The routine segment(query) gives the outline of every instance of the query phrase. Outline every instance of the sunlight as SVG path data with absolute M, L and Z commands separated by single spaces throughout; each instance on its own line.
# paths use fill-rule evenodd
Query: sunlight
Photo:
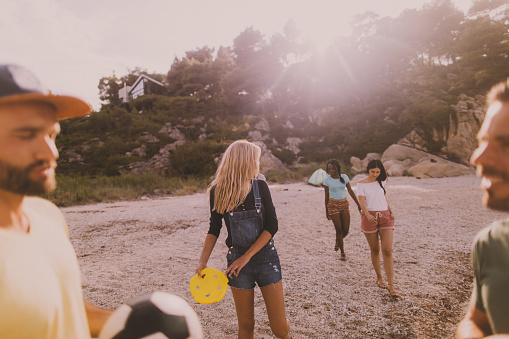
M 335 22 L 333 23 L 326 18 L 322 17 L 316 17 L 312 18 L 308 17 L 305 21 L 298 21 L 297 23 L 298 27 L 302 32 L 304 39 L 309 42 L 312 47 L 316 52 L 320 53 L 325 51 L 338 36 L 347 36 L 351 34 L 351 29 L 348 23 Z

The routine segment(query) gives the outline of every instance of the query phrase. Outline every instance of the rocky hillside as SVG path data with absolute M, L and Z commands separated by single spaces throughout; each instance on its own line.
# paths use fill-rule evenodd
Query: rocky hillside
M 425 129 L 417 126 L 407 134 L 379 153 L 369 153 L 361 157 L 350 156 L 348 149 L 364 142 L 363 136 L 351 131 L 347 143 L 336 143 L 324 137 L 324 133 L 331 130 L 331 118 L 339 113 L 336 108 L 330 107 L 316 110 L 307 118 L 303 116 L 279 118 L 252 116 L 226 118 L 198 116 L 194 117 L 154 117 L 152 113 L 129 112 L 122 110 L 94 113 L 89 118 L 70 124 L 76 131 L 64 136 L 59 148 L 61 156 L 59 166 L 65 170 L 93 174 L 97 169 L 107 168 L 106 175 L 153 172 L 163 175 L 189 174 L 210 175 L 214 172 L 219 157 L 231 140 L 243 138 L 256 142 L 262 149 L 261 169 L 265 174 L 272 169 L 283 170 L 301 163 L 322 162 L 333 157 L 339 158 L 348 166 L 350 161 L 353 171 L 363 171 L 367 160 L 376 157 L 387 163 L 391 175 L 410 175 L 422 177 L 438 177 L 459 175 L 472 172 L 467 166 L 469 157 L 476 146 L 476 134 L 484 117 L 484 96 L 471 97 L 461 95 L 448 118 L 448 123 Z M 438 151 L 429 150 L 429 144 L 442 145 Z M 89 130 L 92 124 L 96 120 L 100 120 L 95 129 Z M 344 129 L 337 128 L 339 141 Z M 77 123 L 84 125 L 83 130 L 76 130 Z M 104 125 L 113 126 L 108 129 Z M 84 136 L 84 130 L 89 132 Z

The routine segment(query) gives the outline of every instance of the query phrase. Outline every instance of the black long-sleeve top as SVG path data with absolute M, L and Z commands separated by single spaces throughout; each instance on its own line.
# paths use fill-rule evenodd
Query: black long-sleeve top
M 278 230 L 278 221 L 274 205 L 273 204 L 269 188 L 266 182 L 262 180 L 258 180 L 259 191 L 262 202 L 263 229 L 269 232 L 273 237 Z M 210 208 L 211 214 L 208 234 L 212 234 L 219 238 L 220 231 L 222 227 L 222 220 L 224 218 L 228 234 L 226 241 L 226 245 L 231 248 L 232 244 L 229 219 L 225 214 L 219 214 L 217 211 L 213 210 L 214 206 L 214 194 L 215 188 L 212 188 L 210 192 Z M 244 202 L 235 208 L 234 211 L 239 211 L 254 210 L 255 206 L 253 189 L 251 189 Z

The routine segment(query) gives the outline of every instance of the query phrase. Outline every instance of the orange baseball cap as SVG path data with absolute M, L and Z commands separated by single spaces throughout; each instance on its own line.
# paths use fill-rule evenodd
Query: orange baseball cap
M 45 102 L 55 107 L 57 114 L 57 119 L 61 119 L 86 115 L 90 113 L 92 108 L 88 103 L 76 97 L 71 96 L 55 95 L 51 93 L 43 87 L 37 77 L 28 69 L 18 65 L 8 64 L 0 64 L 0 104 L 16 103 L 23 102 Z

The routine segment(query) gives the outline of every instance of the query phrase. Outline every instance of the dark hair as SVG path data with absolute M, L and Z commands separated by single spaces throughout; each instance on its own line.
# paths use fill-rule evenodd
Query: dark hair
M 327 163 L 327 173 L 328 171 L 328 165 L 330 164 L 334 165 L 333 166 L 336 170 L 338 172 L 340 181 L 344 184 L 345 182 L 341 175 L 341 166 L 338 160 L 334 159 L 330 159 Z
M 493 86 L 490 90 L 487 96 L 487 104 L 490 105 L 494 103 L 496 101 L 504 102 L 505 103 L 509 102 L 509 78 L 506 79 L 506 80 L 499 83 Z
M 367 169 L 368 174 L 370 169 L 376 168 L 380 169 L 380 174 L 376 179 L 379 183 L 381 188 L 384 190 L 384 194 L 386 193 L 385 189 L 383 186 L 382 182 L 386 180 L 387 180 L 387 174 L 383 165 L 381 161 L 379 160 L 372 160 L 368 163 L 367 168 Z

